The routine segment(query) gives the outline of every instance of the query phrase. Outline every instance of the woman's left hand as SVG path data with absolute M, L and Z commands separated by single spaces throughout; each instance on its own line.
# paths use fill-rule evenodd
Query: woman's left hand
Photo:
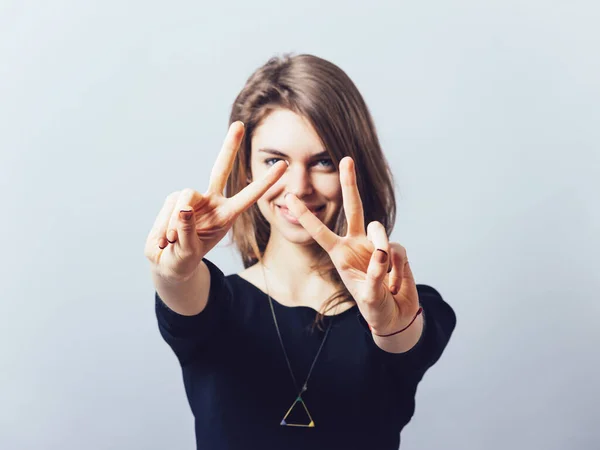
M 412 321 L 419 308 L 419 299 L 414 278 L 407 259 L 406 250 L 398 243 L 390 243 L 384 226 L 378 221 L 370 222 L 365 233 L 362 203 L 357 186 L 353 159 L 345 156 L 339 165 L 343 202 L 347 223 L 347 236 L 338 236 L 325 225 L 293 194 L 286 195 L 285 201 L 289 210 L 322 248 L 328 253 L 342 280 L 359 307 L 361 313 L 375 334 L 387 334 L 400 330 Z

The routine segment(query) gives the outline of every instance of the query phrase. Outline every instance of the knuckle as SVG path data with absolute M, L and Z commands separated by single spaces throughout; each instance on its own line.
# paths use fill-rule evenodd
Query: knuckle
M 189 233 L 192 232 L 195 228 L 195 224 L 188 221 L 188 222 L 179 221 L 177 229 L 178 228 L 181 232 L 185 233 Z
M 326 228 L 325 225 L 321 225 L 323 224 L 319 225 L 318 226 L 315 230 L 315 234 L 318 238 L 319 237 L 325 232 L 326 232 Z
M 402 246 L 398 244 L 398 245 L 393 247 L 394 252 L 398 255 L 401 260 L 405 260 L 407 258 L 407 254 L 406 249 Z
M 373 284 L 377 282 L 378 280 L 378 274 L 373 273 L 369 271 L 366 274 L 366 278 L 368 283 Z
M 199 256 L 197 252 L 193 249 L 189 248 L 179 249 L 177 253 L 178 265 L 177 271 L 180 275 L 188 277 L 192 271 L 193 273 L 193 268 L 196 267 L 199 262 Z
M 177 250 L 177 256 L 180 263 L 180 264 L 184 265 L 193 257 L 194 253 L 191 249 L 183 247 L 179 247 Z
M 170 202 L 176 200 L 179 196 L 181 191 L 174 191 L 167 196 L 165 200 L 166 202 Z
M 186 198 L 193 196 L 194 192 L 195 192 L 194 189 L 190 188 L 185 188 L 181 190 L 181 197 Z
M 390 242 L 390 246 L 394 248 L 396 250 L 404 250 L 405 252 L 405 247 L 403 247 L 400 243 L 396 242 Z

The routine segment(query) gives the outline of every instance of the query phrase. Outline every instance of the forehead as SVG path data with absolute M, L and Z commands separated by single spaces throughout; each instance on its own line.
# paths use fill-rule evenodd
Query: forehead
M 276 150 L 294 158 L 301 158 L 310 157 L 325 150 L 323 144 L 317 133 L 307 119 L 287 109 L 277 109 L 268 115 L 254 131 L 251 143 L 252 154 L 257 154 L 259 150 L 263 149 Z

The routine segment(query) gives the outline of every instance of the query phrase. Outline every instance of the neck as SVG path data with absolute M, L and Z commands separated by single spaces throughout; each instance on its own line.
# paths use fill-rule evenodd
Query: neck
M 283 240 L 275 243 L 275 239 L 270 239 L 266 247 L 263 257 L 264 265 L 278 272 L 278 274 L 285 277 L 287 275 L 289 279 L 295 279 L 300 276 L 301 277 L 318 276 L 318 272 L 310 267 L 315 264 L 316 257 L 320 254 L 318 244 L 310 245 L 299 245 Z
M 326 298 L 334 292 L 334 285 L 319 274 L 316 268 L 311 268 L 320 252 L 320 248 L 316 242 L 311 245 L 299 245 L 284 239 L 277 239 L 273 234 L 268 243 L 263 256 L 263 263 L 267 285 L 272 296 L 292 306 L 304 305 L 318 309 Z

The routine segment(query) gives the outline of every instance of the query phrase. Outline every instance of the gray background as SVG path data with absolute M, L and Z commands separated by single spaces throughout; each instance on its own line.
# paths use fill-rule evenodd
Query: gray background
M 29 2 L 1 0 L 0 5 L 0 169 L 2 220 L 0 347 L 0 449 L 193 449 L 193 424 L 176 359 L 158 334 L 153 309 L 153 289 L 143 251 L 146 236 L 167 194 L 188 186 L 203 192 L 226 129 L 230 105 L 251 72 L 271 56 L 282 52 L 313 53 L 340 65 L 356 83 L 370 107 L 397 180 L 399 217 L 392 238 L 406 247 L 418 282 L 434 285 L 458 313 L 458 328 L 445 354 L 419 385 L 416 414 L 403 433 L 403 449 L 600 449 L 598 292 L 600 211 L 597 198 L 600 185 L 600 71 L 599 3 L 590 1 L 406 1 L 387 3 L 304 1 L 282 5 L 279 1 L 178 2 L 57 0 Z M 227 275 L 243 267 L 234 250 L 221 245 L 208 255 Z

